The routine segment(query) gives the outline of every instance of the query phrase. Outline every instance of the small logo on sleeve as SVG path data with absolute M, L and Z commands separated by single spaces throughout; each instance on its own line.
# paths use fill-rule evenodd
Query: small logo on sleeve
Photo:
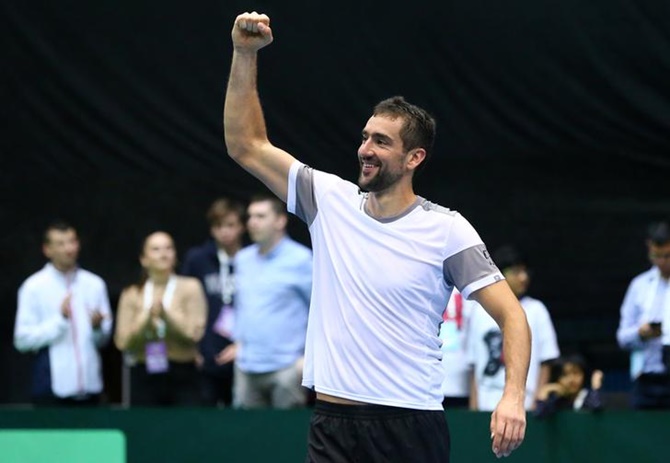
M 482 248 L 482 253 L 485 259 L 489 264 L 491 266 L 495 266 L 495 264 L 492 259 L 490 255 L 490 254 L 486 248 Z

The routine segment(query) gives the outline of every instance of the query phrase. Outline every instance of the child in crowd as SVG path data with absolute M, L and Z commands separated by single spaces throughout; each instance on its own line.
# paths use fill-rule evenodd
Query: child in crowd
M 600 393 L 603 379 L 603 372 L 599 370 L 593 371 L 590 378 L 590 389 L 585 385 L 588 369 L 586 362 L 579 354 L 559 358 L 555 363 L 552 369 L 552 380 L 542 387 L 538 394 L 534 415 L 539 418 L 543 418 L 552 414 L 559 410 L 599 410 L 604 407 Z

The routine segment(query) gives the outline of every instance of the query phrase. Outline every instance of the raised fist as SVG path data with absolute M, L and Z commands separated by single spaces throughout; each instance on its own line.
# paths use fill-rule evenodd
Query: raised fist
M 237 16 L 231 33 L 234 47 L 236 51 L 243 51 L 254 52 L 266 46 L 272 42 L 273 38 L 270 26 L 270 20 L 267 15 L 254 12 L 249 13 L 247 12 Z

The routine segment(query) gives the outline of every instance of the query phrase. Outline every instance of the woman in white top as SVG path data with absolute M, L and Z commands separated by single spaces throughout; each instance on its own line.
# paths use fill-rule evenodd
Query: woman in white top
M 176 253 L 172 238 L 168 233 L 158 231 L 145 237 L 140 258 L 143 274 L 139 283 L 127 287 L 121 295 L 118 308 L 115 341 L 116 346 L 125 353 L 131 367 L 130 404 L 143 406 L 196 405 L 198 401 L 198 379 L 195 362 L 197 353 L 197 344 L 203 335 L 207 311 L 205 295 L 200 282 L 195 278 L 175 275 Z

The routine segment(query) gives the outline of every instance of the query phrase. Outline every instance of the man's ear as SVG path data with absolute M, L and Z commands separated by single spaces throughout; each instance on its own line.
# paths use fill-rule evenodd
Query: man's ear
M 426 156 L 426 152 L 424 148 L 417 148 L 410 151 L 408 158 L 407 167 L 412 170 L 414 170 L 425 160 Z
M 287 214 L 280 214 L 279 218 L 280 220 L 280 224 L 281 228 L 285 230 L 287 228 L 289 219 Z

